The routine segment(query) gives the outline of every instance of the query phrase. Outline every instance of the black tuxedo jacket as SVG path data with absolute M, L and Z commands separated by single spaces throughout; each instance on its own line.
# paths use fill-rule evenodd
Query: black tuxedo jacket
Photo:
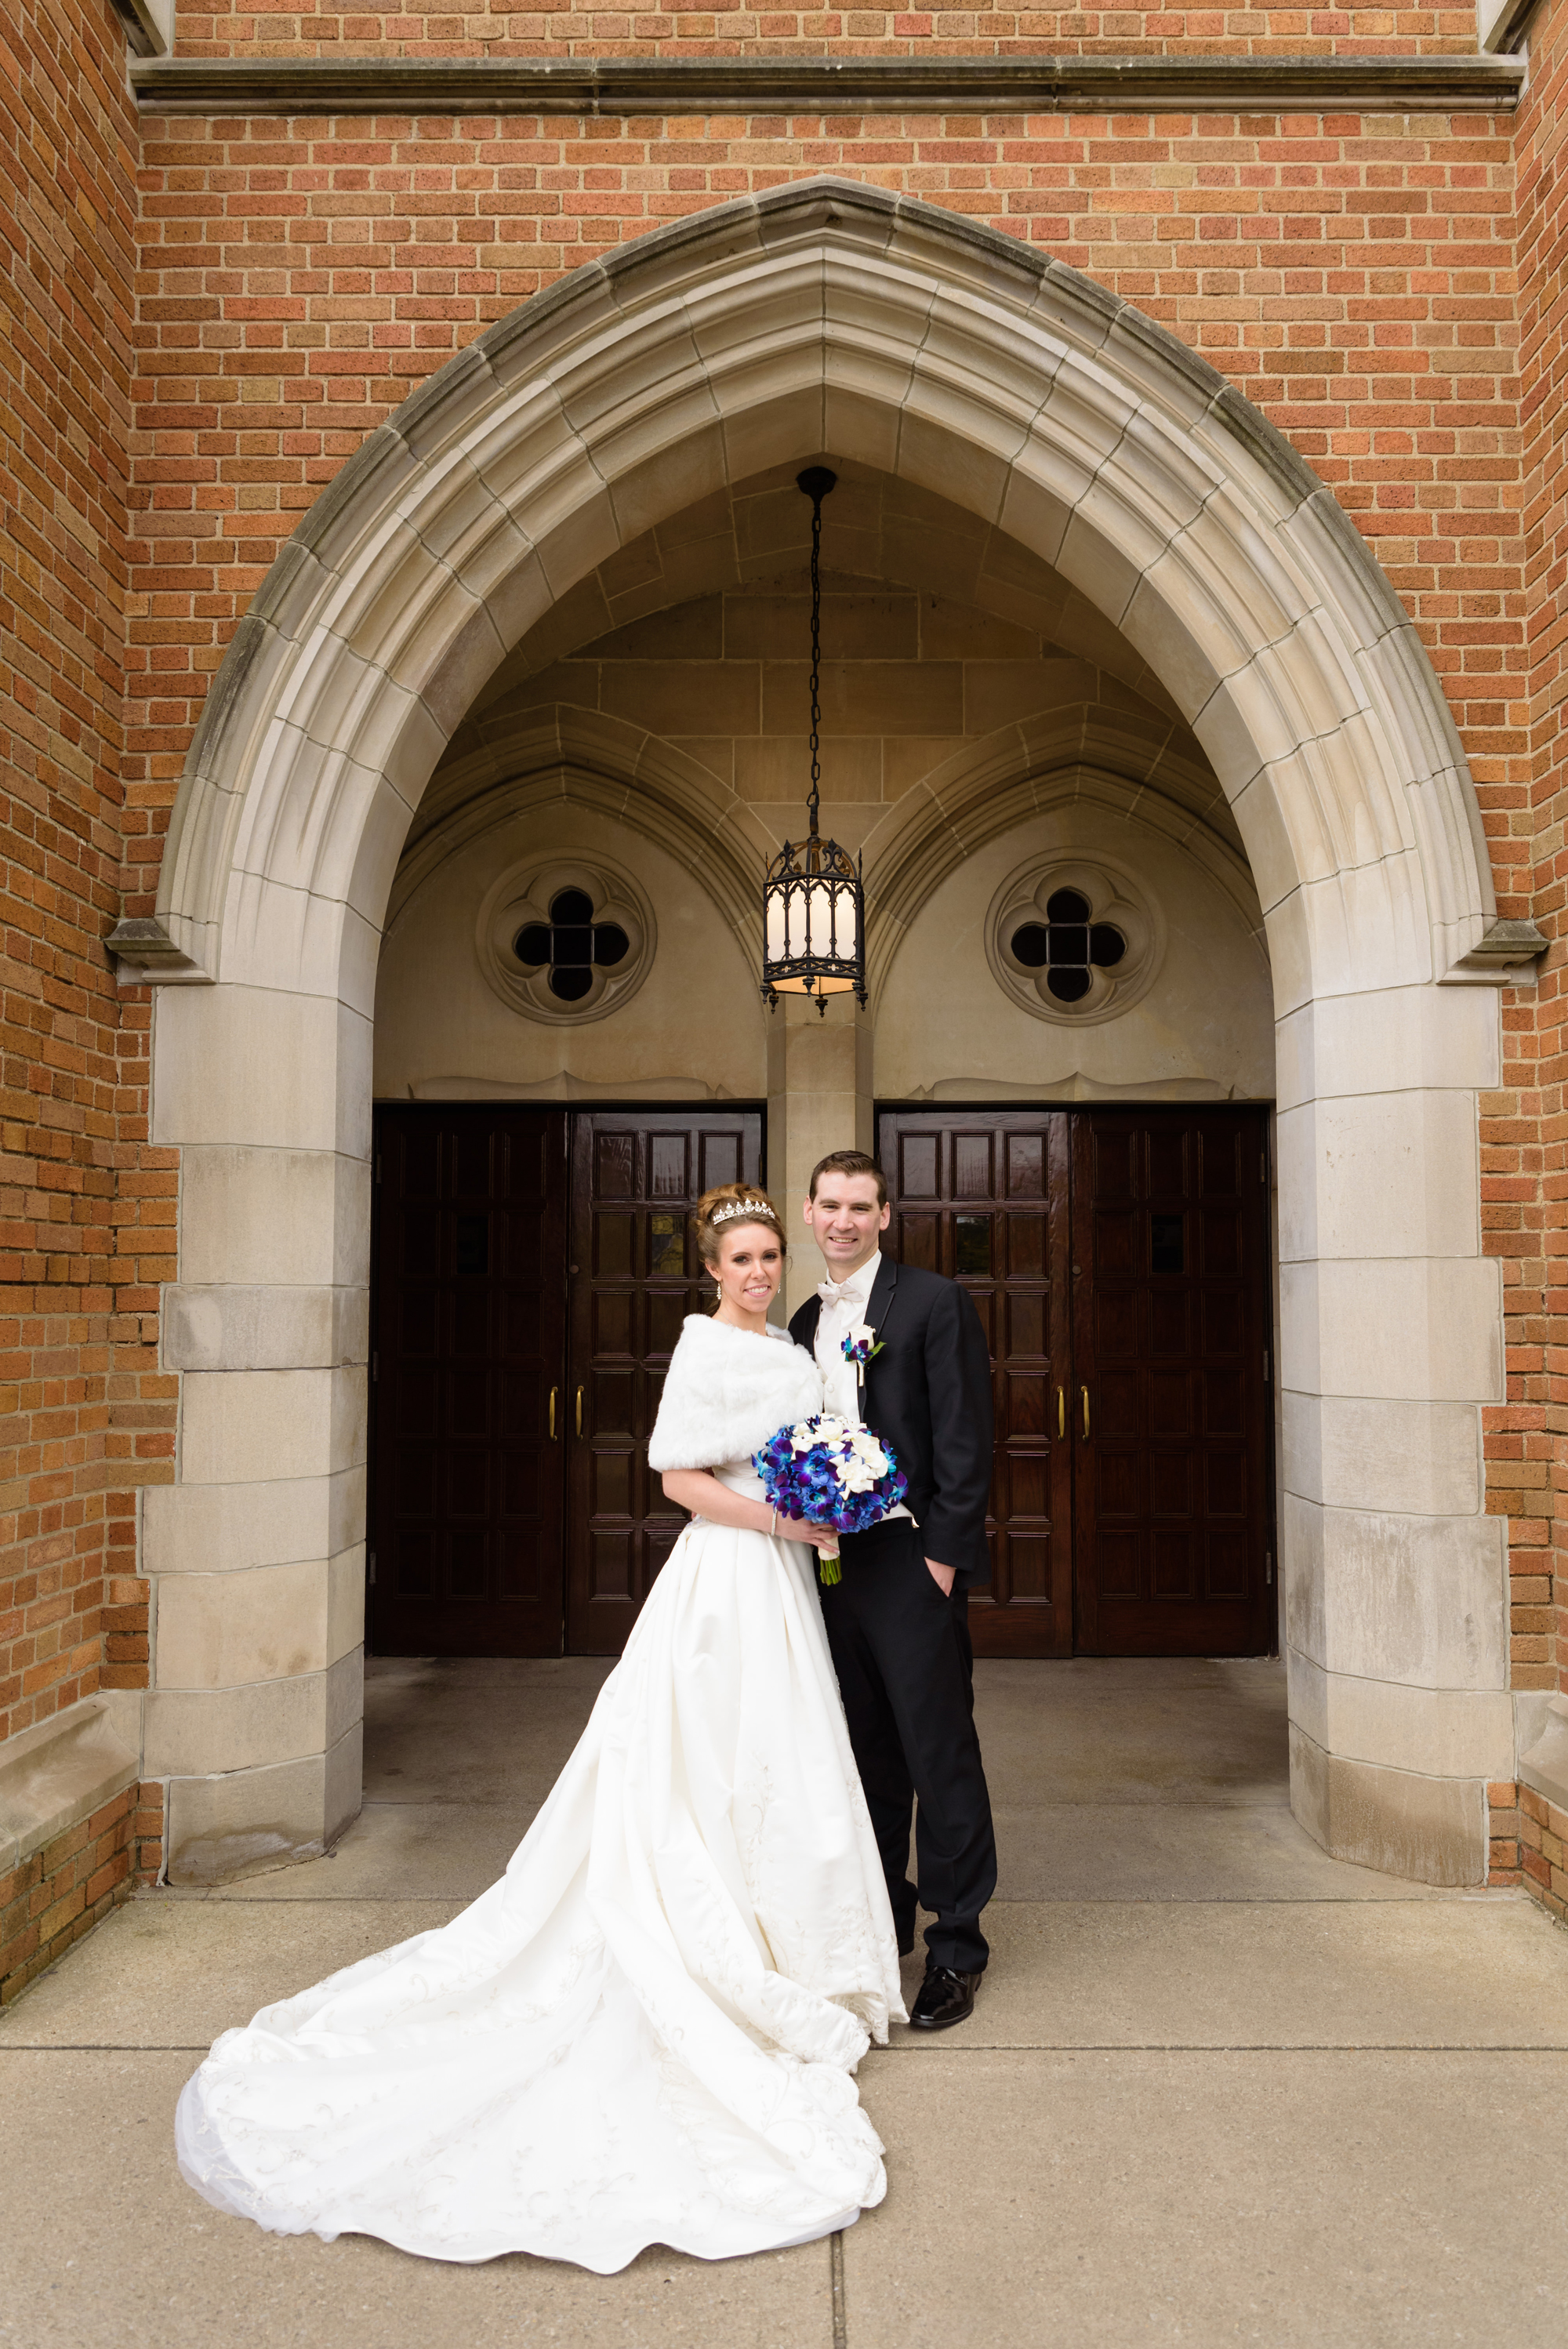
M 908 1481 L 907 1506 L 919 1525 L 924 1554 L 967 1581 L 989 1577 L 985 1525 L 992 1466 L 993 1419 L 988 1346 L 970 1296 L 956 1283 L 930 1272 L 901 1265 L 883 1253 L 864 1315 L 882 1345 L 866 1368 L 861 1409 L 866 1424 L 892 1446 Z M 815 1296 L 794 1315 L 789 1327 L 794 1341 L 812 1351 L 822 1306 Z

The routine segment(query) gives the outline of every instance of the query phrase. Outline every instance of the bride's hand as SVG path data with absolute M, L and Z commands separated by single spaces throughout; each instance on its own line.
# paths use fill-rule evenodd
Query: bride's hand
M 820 1552 L 836 1553 L 841 1538 L 836 1529 L 796 1520 L 779 1519 L 778 1526 L 778 1538 L 815 1547 Z

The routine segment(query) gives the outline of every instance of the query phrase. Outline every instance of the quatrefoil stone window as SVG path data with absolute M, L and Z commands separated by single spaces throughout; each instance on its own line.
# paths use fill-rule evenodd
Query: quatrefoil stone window
M 994 974 L 1011 999 L 1033 1015 L 1065 1025 L 1118 1017 L 1143 993 L 1153 978 L 1162 944 L 1162 927 L 1156 911 L 1131 876 L 1108 863 L 1060 859 L 1015 874 L 994 901 L 987 927 L 987 949 Z
M 1063 886 L 1054 891 L 1046 903 L 1044 922 L 1029 917 L 1018 925 L 1007 944 L 1013 958 L 1025 969 L 1043 970 L 1047 989 L 1056 999 L 1065 1004 L 1078 1003 L 1090 993 L 1095 969 L 1112 969 L 1125 959 L 1128 943 L 1122 931 L 1110 922 L 1091 922 L 1089 899 L 1078 889 Z
M 511 943 L 518 961 L 530 973 L 543 973 L 551 994 L 562 1002 L 579 1003 L 591 992 L 596 969 L 614 970 L 628 956 L 630 942 L 624 927 L 613 921 L 595 921 L 593 901 L 585 890 L 571 887 L 555 892 L 550 900 L 548 922 L 531 921 L 523 925 Z
M 628 874 L 600 860 L 588 864 L 562 859 L 511 870 L 490 889 L 481 908 L 477 942 L 482 966 L 492 987 L 515 1009 L 548 1024 L 567 1024 L 604 1016 L 626 1000 L 640 984 L 651 963 L 655 936 L 653 912 L 641 888 Z

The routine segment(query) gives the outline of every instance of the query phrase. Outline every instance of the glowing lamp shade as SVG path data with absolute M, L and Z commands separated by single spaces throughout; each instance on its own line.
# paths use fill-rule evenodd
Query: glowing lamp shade
M 866 999 L 863 951 L 863 891 L 859 867 L 837 843 L 814 835 L 798 846 L 788 843 L 772 863 L 765 885 L 765 947 L 762 992 L 769 1005 L 780 995 L 798 994 L 816 998 L 821 1011 L 828 995 L 853 992 L 863 1006 Z

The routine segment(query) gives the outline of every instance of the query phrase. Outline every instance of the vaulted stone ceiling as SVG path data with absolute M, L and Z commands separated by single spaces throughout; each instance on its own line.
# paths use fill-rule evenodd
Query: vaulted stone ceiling
M 1239 833 L 1209 762 L 1142 656 L 1061 576 L 1008 536 L 945 499 L 862 465 L 834 460 L 840 482 L 823 506 L 823 823 L 854 847 L 903 794 L 984 743 L 989 788 L 1081 761 L 1171 802 L 1240 853 Z M 713 494 L 623 549 L 574 588 L 522 639 L 481 690 L 435 772 L 408 839 L 410 855 L 466 803 L 537 761 L 543 734 L 590 760 L 596 719 L 654 736 L 712 773 L 720 791 L 743 798 L 774 838 L 799 829 L 807 769 L 810 510 L 789 466 Z

